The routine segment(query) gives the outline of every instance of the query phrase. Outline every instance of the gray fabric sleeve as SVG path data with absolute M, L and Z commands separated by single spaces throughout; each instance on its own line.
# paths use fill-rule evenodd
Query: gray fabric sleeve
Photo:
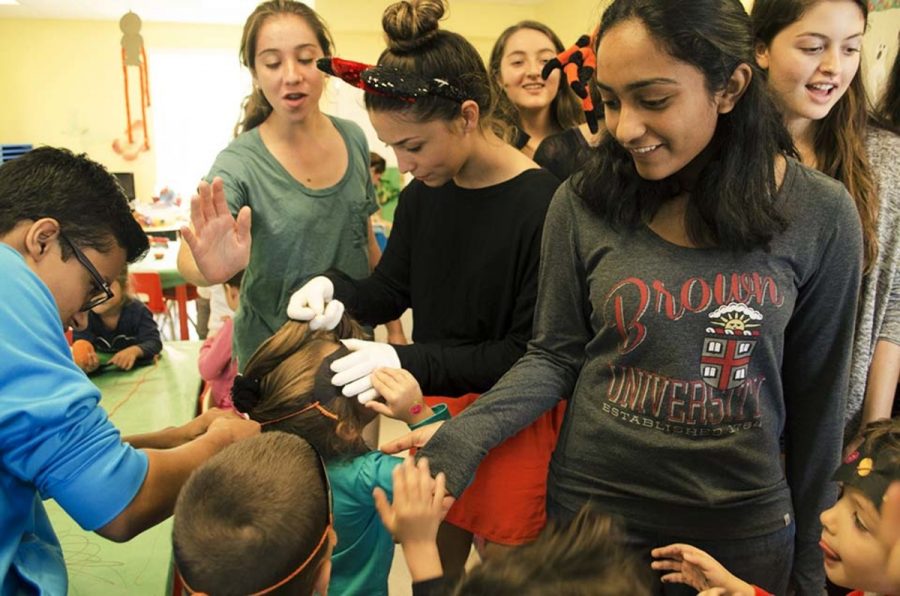
M 848 346 L 852 345 L 862 265 L 862 241 L 860 224 L 851 197 L 841 188 L 841 197 L 822 197 L 822 216 L 830 219 L 830 236 L 818 239 L 822 248 L 819 264 L 806 279 L 800 281 L 799 293 L 792 318 L 786 330 L 782 374 L 787 413 L 786 442 L 786 474 L 791 491 L 797 527 L 795 556 L 792 577 L 798 588 L 798 594 L 820 594 L 825 580 L 821 550 L 818 545 L 821 532 L 819 513 L 832 505 L 836 496 L 836 487 L 830 478 L 840 458 L 844 402 L 848 386 L 850 362 Z
M 590 338 L 588 293 L 585 286 L 586 276 L 578 254 L 573 204 L 577 199 L 566 184 L 557 191 L 550 206 L 544 226 L 533 338 L 526 353 L 500 380 L 494 387 L 458 416 L 445 423 L 418 454 L 429 458 L 432 472 L 445 472 L 449 493 L 458 496 L 471 481 L 480 462 L 488 451 L 531 423 L 560 400 L 570 395 L 583 362 L 584 347 Z

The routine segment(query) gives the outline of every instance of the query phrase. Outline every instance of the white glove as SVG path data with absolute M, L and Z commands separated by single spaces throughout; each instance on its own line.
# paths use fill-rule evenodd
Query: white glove
M 356 339 L 340 340 L 352 353 L 335 361 L 331 365 L 331 370 L 336 373 L 331 381 L 334 386 L 343 386 L 342 393 L 347 397 L 356 397 L 360 403 L 365 403 L 377 397 L 379 393 L 373 388 L 370 376 L 375 369 L 384 367 L 391 368 L 400 368 L 401 364 L 396 351 L 392 345 Z
M 301 321 L 308 321 L 310 330 L 317 330 L 322 329 L 331 330 L 338 324 L 344 312 L 344 304 L 338 300 L 333 300 L 334 286 L 329 278 L 322 276 L 317 276 L 310 280 L 302 287 L 291 295 L 287 310 L 287 314 L 290 319 Z

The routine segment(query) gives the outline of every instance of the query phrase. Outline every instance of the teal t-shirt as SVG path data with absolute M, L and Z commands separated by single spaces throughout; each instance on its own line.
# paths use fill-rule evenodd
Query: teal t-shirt
M 348 152 L 348 166 L 340 181 L 327 189 L 310 189 L 291 176 L 263 144 L 258 128 L 242 133 L 218 155 L 207 177 L 211 181 L 216 175 L 223 179 L 229 208 L 235 214 L 245 205 L 252 209 L 252 244 L 250 261 L 242 280 L 240 307 L 234 319 L 234 352 L 241 368 L 260 344 L 274 333 L 286 320 L 286 308 L 291 294 L 311 277 L 334 267 L 355 279 L 369 275 L 367 240 L 368 218 L 378 208 L 368 168 L 369 150 L 362 130 L 351 121 L 329 117 L 343 138 Z
M 389 500 L 393 501 L 392 472 L 402 459 L 374 451 L 349 460 L 327 463 L 326 468 L 332 489 L 334 523 L 337 536 L 337 543 L 332 556 L 332 570 L 328 593 L 343 596 L 361 595 L 370 596 L 388 596 L 388 577 L 394 555 L 394 544 L 391 535 L 383 525 L 375 508 L 372 492 L 375 487 L 381 487 L 387 494 Z

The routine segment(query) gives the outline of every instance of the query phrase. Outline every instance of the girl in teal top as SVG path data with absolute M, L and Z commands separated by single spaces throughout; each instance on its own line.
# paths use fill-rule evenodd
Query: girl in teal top
M 380 369 L 373 374 L 373 381 L 384 401 L 371 401 L 364 405 L 341 394 L 341 388 L 331 384 L 331 362 L 350 352 L 339 340 L 363 337 L 363 329 L 345 315 L 335 329 L 312 331 L 306 323 L 289 321 L 259 347 L 246 364 L 244 373 L 236 378 L 233 392 L 234 406 L 262 425 L 263 431 L 277 430 L 301 436 L 316 448 L 325 462 L 333 496 L 333 512 L 337 543 L 333 553 L 330 592 L 343 595 L 364 594 L 387 594 L 387 581 L 393 557 L 393 540 L 378 516 L 372 495 L 374 489 L 380 486 L 392 500 L 392 470 L 403 460 L 370 449 L 361 439 L 361 431 L 379 412 L 404 421 L 413 429 L 448 417 L 445 404 L 432 408 L 423 403 L 421 390 L 411 374 L 401 369 Z
M 244 117 L 235 131 L 240 133 L 217 157 L 206 179 L 222 178 L 221 188 L 228 201 L 222 205 L 234 214 L 245 213 L 238 220 L 243 231 L 252 232 L 252 250 L 237 255 L 220 246 L 196 241 L 191 229 L 183 233 L 187 243 L 179 256 L 179 269 L 188 281 L 201 286 L 223 282 L 238 270 L 246 269 L 241 290 L 241 307 L 234 320 L 234 350 L 240 369 L 259 345 L 283 324 L 289 295 L 315 273 L 334 268 L 354 278 L 367 276 L 377 247 L 368 217 L 378 209 L 368 169 L 369 150 L 361 129 L 352 122 L 323 114 L 318 105 L 326 77 L 315 66 L 315 59 L 332 54 L 333 42 L 324 21 L 311 9 L 298 1 L 262 2 L 245 22 L 240 51 L 241 59 L 253 76 L 253 92 L 245 101 Z M 220 257 L 219 269 L 203 266 L 210 257 Z M 209 185 L 201 182 L 200 194 L 209 190 Z

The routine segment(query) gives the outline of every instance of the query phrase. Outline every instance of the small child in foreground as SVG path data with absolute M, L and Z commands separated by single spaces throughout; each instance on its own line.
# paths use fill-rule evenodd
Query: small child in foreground
M 393 558 L 393 542 L 378 518 L 372 496 L 375 486 L 391 492 L 391 472 L 402 460 L 371 449 L 363 442 L 362 429 L 380 413 L 402 420 L 414 428 L 448 418 L 445 406 L 430 407 L 424 403 L 418 384 L 411 374 L 401 369 L 378 369 L 372 375 L 373 386 L 384 401 L 372 400 L 363 405 L 355 398 L 346 398 L 332 382 L 331 363 L 350 352 L 339 340 L 364 337 L 364 332 L 357 323 L 345 315 L 333 330 L 311 330 L 306 322 L 288 321 L 257 349 L 235 379 L 232 397 L 235 408 L 261 424 L 263 432 L 278 430 L 297 435 L 308 441 L 324 460 L 334 496 L 334 524 L 338 539 L 332 559 L 331 589 L 333 594 L 376 596 L 388 594 L 387 580 Z
M 500 552 L 472 570 L 455 585 L 444 577 L 436 544 L 438 527 L 448 507 L 443 473 L 432 479 L 425 457 L 416 463 L 410 458 L 393 470 L 394 499 L 390 505 L 384 492 L 376 488 L 374 494 L 376 506 L 384 524 L 402 546 L 413 583 L 413 596 L 539 596 L 547 594 L 562 594 L 578 596 L 650 596 L 650 577 L 637 555 L 622 546 L 622 537 L 610 518 L 585 506 L 570 523 L 557 526 L 550 524 L 534 543 Z
M 270 432 L 246 440 L 240 445 L 232 445 L 210 459 L 192 474 L 179 495 L 175 508 L 173 539 L 175 563 L 187 593 L 201 592 L 217 596 L 275 593 L 308 595 L 328 593 L 331 553 L 336 542 L 331 516 L 329 491 L 323 462 L 309 443 L 296 436 L 279 432 Z
M 842 482 L 842 495 L 836 504 L 820 515 L 823 528 L 820 544 L 824 554 L 825 571 L 831 583 L 855 590 L 850 596 L 862 596 L 864 592 L 885 595 L 900 594 L 900 577 L 890 572 L 889 560 L 899 545 L 897 503 L 888 503 L 889 499 L 900 499 L 900 490 L 891 486 L 900 480 L 900 419 L 876 421 L 868 425 L 863 434 L 864 442 L 859 450 L 850 454 L 834 474 L 834 480 Z M 662 576 L 662 582 L 683 583 L 701 591 L 702 596 L 765 596 L 769 593 L 734 576 L 706 552 L 686 544 L 674 544 L 652 550 L 652 556 L 659 559 L 652 564 L 654 569 L 669 572 Z

